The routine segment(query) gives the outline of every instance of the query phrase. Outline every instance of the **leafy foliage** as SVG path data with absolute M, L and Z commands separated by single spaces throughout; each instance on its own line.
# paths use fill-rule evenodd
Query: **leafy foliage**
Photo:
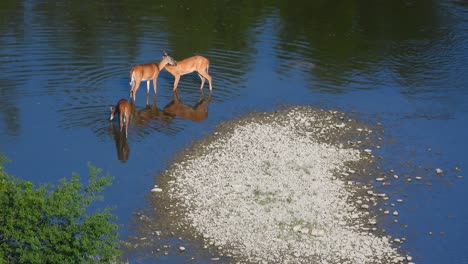
M 120 256 L 118 238 L 117 225 L 109 221 L 114 218 L 109 209 L 99 210 L 88 216 L 87 210 L 93 202 L 103 198 L 97 194 L 102 191 L 105 186 L 110 185 L 112 180 L 111 176 L 100 177 L 101 170 L 89 165 L 90 179 L 86 186 L 81 185 L 78 174 L 73 174 L 70 180 L 62 179 L 59 186 L 45 185 L 36 187 L 30 182 L 17 179 L 7 174 L 2 166 L 5 159 L 0 158 L 0 262 L 13 263 L 90 263 L 115 261 Z

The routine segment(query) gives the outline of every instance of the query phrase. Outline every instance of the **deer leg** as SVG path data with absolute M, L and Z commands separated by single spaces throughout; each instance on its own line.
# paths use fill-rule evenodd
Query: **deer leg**
M 147 94 L 149 94 L 150 86 L 150 80 L 147 80 Z
M 206 77 L 208 81 L 209 85 L 209 89 L 211 93 L 212 90 L 212 80 L 211 76 L 207 74 L 207 77 Z
M 180 81 L 180 76 L 173 76 L 175 77 L 173 91 L 176 91 L 178 85 L 179 79 Z
M 198 76 L 199 76 L 201 80 L 201 84 L 200 88 L 201 96 L 204 96 L 204 91 L 203 89 L 205 81 L 206 80 L 205 77 L 203 77 L 199 72 Z
M 206 78 L 204 77 L 199 73 L 198 76 L 200 77 L 201 81 L 200 91 L 201 90 L 203 90 L 203 88 Z
M 157 77 L 156 75 L 153 79 L 154 93 L 156 96 L 157 92 Z
M 130 98 L 132 98 L 135 103 L 136 97 L 136 93 L 140 85 L 141 82 L 142 81 L 137 79 L 134 83 L 130 91 Z
M 131 99 L 133 95 L 132 95 L 134 88 L 136 80 L 135 82 L 135 75 L 133 71 L 131 75 L 130 85 L 131 89 L 130 90 L 130 97 Z
M 149 94 L 147 94 L 146 99 L 146 105 L 148 108 L 149 104 L 149 96 L 150 98 Z
M 120 117 L 119 115 L 119 124 L 120 132 L 122 133 L 123 130 L 124 120 L 122 113 L 119 113 Z
M 201 72 L 198 74 L 200 75 L 207 79 L 209 84 L 209 90 L 212 91 L 212 79 L 210 75 L 205 71 Z

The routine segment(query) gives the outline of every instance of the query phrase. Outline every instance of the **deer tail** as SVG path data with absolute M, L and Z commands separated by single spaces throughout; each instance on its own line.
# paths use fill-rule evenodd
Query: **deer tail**
M 132 87 L 135 82 L 135 74 L 133 70 L 131 72 L 131 80 L 129 84 L 130 84 Z

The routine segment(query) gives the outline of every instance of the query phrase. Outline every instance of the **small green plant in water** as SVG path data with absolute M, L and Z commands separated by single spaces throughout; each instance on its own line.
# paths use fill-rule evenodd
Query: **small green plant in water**
M 87 263 L 116 262 L 120 256 L 117 224 L 110 222 L 114 217 L 108 208 L 88 214 L 89 206 L 95 201 L 102 199 L 99 195 L 103 188 L 111 184 L 112 177 L 108 175 L 104 177 L 98 176 L 102 171 L 94 166 L 89 165 L 90 178 L 86 186 L 81 185 L 78 174 L 73 174 L 70 180 L 62 179 L 59 185 L 43 185 L 36 188 L 31 182 L 18 179 L 7 174 L 4 170 L 3 164 L 6 160 L 5 156 L 0 156 L 0 263 Z

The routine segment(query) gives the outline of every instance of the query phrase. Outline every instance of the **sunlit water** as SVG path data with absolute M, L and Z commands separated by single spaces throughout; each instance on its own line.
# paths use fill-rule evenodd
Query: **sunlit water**
M 106 190 L 103 205 L 113 205 L 123 239 L 131 233 L 129 226 L 136 212 L 147 207 L 144 197 L 148 193 L 160 171 L 165 169 L 175 154 L 195 140 L 211 133 L 218 123 L 255 111 L 269 111 L 285 105 L 306 105 L 359 113 L 360 118 L 371 123 L 382 123 L 385 130 L 384 147 L 375 153 L 383 156 L 386 170 L 394 169 L 396 174 L 411 175 L 420 167 L 425 180 L 418 183 L 395 182 L 387 192 L 395 194 L 390 201 L 403 197 L 405 202 L 398 206 L 399 222 L 388 221 L 385 227 L 393 235 L 408 238 L 403 247 L 420 263 L 468 263 L 468 210 L 466 206 L 468 187 L 466 181 L 455 176 L 466 175 L 468 122 L 468 8 L 464 1 L 385 3 L 346 1 L 339 6 L 303 1 L 301 9 L 292 4 L 213 1 L 204 7 L 192 1 L 146 3 L 150 8 L 136 7 L 127 2 L 103 1 L 83 4 L 79 2 L 3 1 L 0 8 L 0 92 L 2 99 L 0 106 L 0 151 L 14 161 L 6 166 L 8 172 L 36 183 L 55 182 L 76 172 L 86 178 L 88 161 L 115 177 L 113 185 Z M 177 60 L 200 53 L 210 59 L 214 90 L 207 104 L 208 117 L 197 121 L 163 111 L 173 100 L 171 75 L 164 71 L 159 76 L 157 97 L 150 96 L 147 107 L 146 89 L 144 83 L 139 90 L 128 140 L 122 138 L 115 123 L 108 122 L 109 107 L 129 94 L 129 69 L 134 64 L 159 60 L 165 48 Z M 179 94 L 183 105 L 194 107 L 200 99 L 198 76 L 194 74 L 180 78 Z M 443 168 L 447 176 L 439 177 L 432 172 L 435 167 Z M 178 261 L 177 256 L 168 256 L 165 261 Z M 143 261 L 136 257 L 131 263 Z M 461 172 L 453 171 L 459 165 Z

